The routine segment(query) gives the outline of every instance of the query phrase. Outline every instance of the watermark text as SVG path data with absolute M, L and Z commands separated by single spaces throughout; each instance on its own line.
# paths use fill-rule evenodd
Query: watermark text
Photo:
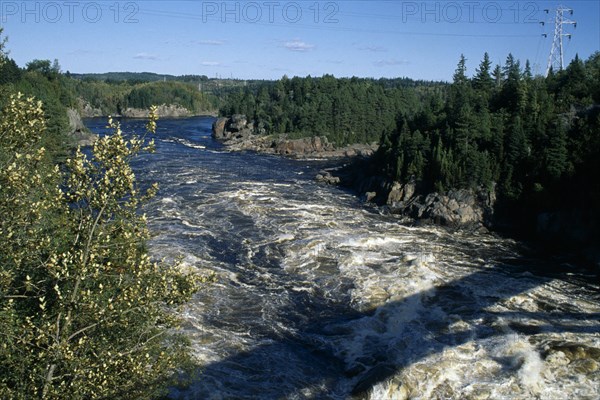
M 96 23 L 107 20 L 116 23 L 138 23 L 139 4 L 135 2 L 114 2 L 110 3 L 87 1 L 82 2 L 74 1 L 0 1 L 0 20 L 4 23 L 10 20 L 16 20 L 22 23 L 61 23 L 65 22 L 72 23 L 79 22 Z
M 206 23 L 210 21 L 219 21 L 223 23 L 270 23 L 283 22 L 295 24 L 301 22 L 323 23 L 327 24 L 338 23 L 339 4 L 336 2 L 286 2 L 268 1 L 264 2 L 248 1 L 243 2 L 239 1 L 235 2 L 212 2 L 206 1 L 201 4 L 202 22 Z

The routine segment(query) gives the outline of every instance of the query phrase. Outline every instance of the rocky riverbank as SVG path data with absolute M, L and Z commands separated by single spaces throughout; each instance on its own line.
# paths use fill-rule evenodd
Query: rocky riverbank
M 476 190 L 456 189 L 440 193 L 428 191 L 416 182 L 403 183 L 390 180 L 371 171 L 367 160 L 378 148 L 374 145 L 356 145 L 344 148 L 337 148 L 323 137 L 292 139 L 265 135 L 263 130 L 252 123 L 243 115 L 234 115 L 228 118 L 218 118 L 213 125 L 213 137 L 226 145 L 232 151 L 247 150 L 302 159 L 343 159 L 343 165 L 320 171 L 315 178 L 320 183 L 340 186 L 354 190 L 364 202 L 377 206 L 382 211 L 402 218 L 407 222 L 422 224 L 431 223 L 451 228 L 483 232 L 491 230 L 504 232 L 511 236 L 536 242 L 535 247 L 546 253 L 548 249 L 571 251 L 585 262 L 600 266 L 600 251 L 597 246 L 599 216 L 583 219 L 581 211 L 573 218 L 573 212 L 559 211 L 542 213 L 537 216 L 537 223 L 523 220 L 517 215 L 524 214 L 523 210 L 504 211 L 500 217 L 495 211 L 498 205 L 495 187 Z
M 588 266 L 597 273 L 600 269 L 600 216 L 587 208 L 572 208 L 534 213 L 518 204 L 499 206 L 495 187 L 477 190 L 455 189 L 443 193 L 429 192 L 415 182 L 402 183 L 393 181 L 372 173 L 369 169 L 366 160 L 355 158 L 354 162 L 320 171 L 315 179 L 324 184 L 338 185 L 352 189 L 360 195 L 363 201 L 377 206 L 380 210 L 417 224 L 430 223 L 451 228 L 482 232 L 492 231 L 499 232 L 526 242 L 541 256 L 555 255 Z
M 183 118 L 201 115 L 216 116 L 216 110 L 208 110 L 197 112 L 193 112 L 185 108 L 175 104 L 162 104 L 157 107 L 157 114 L 159 118 Z M 98 108 L 94 108 L 91 104 L 81 99 L 79 101 L 79 108 L 81 111 L 81 115 L 85 118 L 102 117 L 107 116 L 107 113 Z M 111 114 L 116 117 L 137 118 L 147 118 L 149 114 L 149 109 L 137 108 L 130 108 L 132 107 L 121 110 L 120 114 Z
M 316 177 L 317 181 L 327 184 L 340 185 L 356 191 L 364 202 L 379 206 L 385 212 L 423 223 L 432 223 L 453 228 L 459 228 L 472 230 L 485 231 L 493 224 L 493 213 L 496 196 L 494 190 L 485 190 L 475 191 L 462 189 L 458 190 L 451 190 L 441 193 L 423 191 L 416 182 L 401 183 L 368 173 L 365 161 L 359 159 L 353 163 L 340 167 L 336 167 L 321 171 Z
M 266 135 L 263 129 L 254 125 L 245 115 L 238 114 L 224 118 L 218 118 L 213 124 L 213 137 L 223 143 L 232 151 L 241 151 L 246 150 L 301 159 L 329 159 L 354 160 L 341 166 L 321 171 L 315 178 L 320 183 L 346 187 L 355 190 L 365 202 L 377 205 L 390 214 L 403 216 L 422 222 L 429 222 L 455 228 L 466 228 L 484 231 L 491 223 L 496 193 L 482 191 L 477 193 L 466 190 L 456 190 L 445 193 L 433 193 L 423 194 L 414 182 L 404 184 L 389 181 L 382 177 L 369 174 L 364 161 L 378 150 L 376 145 L 354 145 L 338 149 L 324 137 L 315 137 L 296 139 L 289 139 L 284 136 L 277 137 Z
M 266 135 L 264 129 L 255 125 L 244 115 L 237 114 L 227 118 L 218 118 L 213 125 L 213 137 L 224 144 L 232 151 L 242 151 L 246 150 L 269 154 L 275 154 L 298 159 L 325 159 L 344 158 L 360 156 L 371 156 L 377 149 L 377 145 L 358 144 L 346 147 L 338 148 L 328 141 L 326 137 L 315 136 L 307 138 L 291 139 L 284 135 L 278 136 Z
M 84 147 L 93 145 L 96 140 L 97 140 L 98 136 L 87 129 L 84 124 L 78 111 L 69 107 L 67 110 L 67 117 L 69 121 L 69 134 L 73 139 L 76 145 Z

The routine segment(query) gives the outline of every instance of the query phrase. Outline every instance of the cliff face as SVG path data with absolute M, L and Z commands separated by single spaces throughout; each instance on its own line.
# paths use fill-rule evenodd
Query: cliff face
M 81 119 L 81 117 L 77 110 L 70 108 L 67 111 L 67 116 L 69 120 L 69 135 L 73 138 L 76 145 L 84 147 L 93 145 L 96 140 L 97 140 L 98 136 L 88 131 Z
M 365 202 L 376 204 L 391 214 L 403 216 L 422 222 L 428 222 L 453 228 L 462 228 L 474 230 L 485 230 L 493 225 L 493 211 L 496 200 L 495 189 L 474 191 L 464 189 L 452 190 L 442 193 L 429 193 L 425 191 L 415 182 L 403 183 L 389 180 L 384 177 L 370 174 L 364 160 L 359 159 L 356 163 L 342 168 L 323 171 L 317 176 L 317 181 L 333 184 L 339 184 L 351 188 L 357 192 Z

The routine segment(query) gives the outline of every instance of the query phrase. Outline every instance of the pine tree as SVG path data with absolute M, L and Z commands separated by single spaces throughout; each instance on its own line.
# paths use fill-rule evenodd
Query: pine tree
M 491 63 L 488 52 L 486 52 L 482 61 L 476 71 L 476 75 L 473 79 L 473 87 L 481 94 L 485 95 L 486 97 L 490 95 L 494 85 L 494 80 L 491 75 Z
M 555 123 L 553 129 L 550 129 L 548 133 L 548 142 L 544 149 L 545 168 L 548 175 L 551 180 L 558 180 L 569 168 L 567 145 L 567 137 L 565 124 L 560 117 Z

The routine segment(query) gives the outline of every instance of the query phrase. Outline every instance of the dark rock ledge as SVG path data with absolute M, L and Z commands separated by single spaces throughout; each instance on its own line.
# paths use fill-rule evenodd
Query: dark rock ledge
M 245 115 L 237 114 L 227 118 L 218 118 L 213 125 L 213 137 L 224 144 L 232 151 L 242 151 L 247 150 L 270 154 L 275 154 L 295 158 L 310 158 L 321 159 L 340 158 L 372 155 L 377 149 L 377 145 L 357 145 L 341 148 L 337 148 L 324 137 L 316 136 L 298 139 L 289 139 L 285 135 L 277 136 L 266 135 L 264 128 L 249 121 Z

